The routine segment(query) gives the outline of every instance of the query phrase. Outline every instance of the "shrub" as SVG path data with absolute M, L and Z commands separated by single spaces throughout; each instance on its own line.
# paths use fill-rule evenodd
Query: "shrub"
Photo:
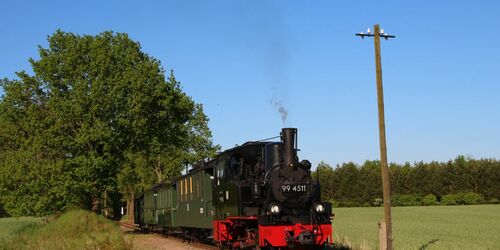
M 379 197 L 378 197 L 374 199 L 372 203 L 373 206 L 378 206 L 376 207 L 381 206 L 383 205 L 383 199 Z
M 340 201 L 339 204 L 341 207 L 358 207 L 359 205 L 360 204 L 355 201 L 351 201 L 347 200 L 345 201 Z
M 7 217 L 9 217 L 9 215 L 4 209 L 2 204 L 0 202 L 0 218 Z
M 482 195 L 477 193 L 471 192 L 467 192 L 465 193 L 460 193 L 461 198 L 460 200 L 461 204 L 477 204 L 483 201 L 483 199 Z
M 422 199 L 422 203 L 424 206 L 428 206 L 437 205 L 437 197 L 435 195 L 431 194 L 428 195 L 427 195 Z
M 500 203 L 499 199 L 495 198 L 493 198 L 489 199 L 486 203 L 491 204 L 499 204 Z
M 458 196 L 455 194 L 446 194 L 448 195 L 444 195 L 441 199 L 441 204 L 444 205 L 457 205 L 458 203 Z
M 422 198 L 418 195 L 413 194 L 409 195 L 407 194 L 401 195 L 395 194 L 391 200 L 393 206 L 419 206 L 422 204 L 421 199 Z
M 459 193 L 444 195 L 441 200 L 441 204 L 444 205 L 464 205 L 477 204 L 483 201 L 483 199 L 482 195 L 477 193 L 471 192 L 461 192 Z
M 335 200 L 332 199 L 328 201 L 332 204 L 332 206 L 333 208 L 338 207 L 340 207 L 340 202 L 339 202 Z

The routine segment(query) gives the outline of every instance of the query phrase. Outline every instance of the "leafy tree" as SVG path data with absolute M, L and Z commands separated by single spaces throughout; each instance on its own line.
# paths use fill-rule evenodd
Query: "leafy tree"
M 361 183 L 359 169 L 355 163 L 349 162 L 350 163 L 345 163 L 341 165 L 336 168 L 338 176 L 339 183 L 338 190 L 335 191 L 338 196 L 338 200 L 345 202 L 350 201 L 354 204 L 348 206 L 357 205 L 361 205 L 362 203 L 360 200 L 361 194 L 364 190 L 360 184 Z
M 362 188 L 360 196 L 362 200 L 363 204 L 367 204 L 374 203 L 374 198 L 383 197 L 382 187 L 381 166 L 379 161 L 365 161 L 363 165 L 359 169 L 361 177 L 360 184 Z
M 324 199 L 328 199 L 328 197 L 332 197 L 332 183 L 333 185 L 332 174 L 333 172 L 331 166 L 330 166 L 324 162 L 320 162 L 317 167 L 316 171 L 313 173 L 313 177 L 319 179 L 321 186 L 321 197 L 324 197 Z
M 48 37 L 49 44 L 48 48 L 39 47 L 39 59 L 30 59 L 34 75 L 23 72 L 17 73 L 19 80 L 2 80 L 1 84 L 5 91 L 5 95 L 0 102 L 0 202 L 11 215 L 39 215 L 52 213 L 74 204 L 89 208 L 97 206 L 105 191 L 114 192 L 120 190 L 130 197 L 141 187 L 147 187 L 155 182 L 164 181 L 177 175 L 181 167 L 213 155 L 217 149 L 212 143 L 210 131 L 201 105 L 196 103 L 182 91 L 172 72 L 167 79 L 159 61 L 141 51 L 139 43 L 133 41 L 124 33 L 104 32 L 94 36 L 81 35 L 58 31 Z

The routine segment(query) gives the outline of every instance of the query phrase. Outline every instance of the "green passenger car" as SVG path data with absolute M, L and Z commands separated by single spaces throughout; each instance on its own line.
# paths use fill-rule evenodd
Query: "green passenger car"
M 142 227 L 150 230 L 173 231 L 177 228 L 195 228 L 211 230 L 213 217 L 215 213 L 212 198 L 212 182 L 213 166 L 209 164 L 202 167 L 193 169 L 187 174 L 169 184 L 160 184 L 143 193 L 143 199 L 139 198 L 138 201 L 142 200 L 144 204 L 136 208 L 136 223 Z M 144 211 L 137 211 L 142 208 Z M 142 219 L 140 215 L 144 215 Z

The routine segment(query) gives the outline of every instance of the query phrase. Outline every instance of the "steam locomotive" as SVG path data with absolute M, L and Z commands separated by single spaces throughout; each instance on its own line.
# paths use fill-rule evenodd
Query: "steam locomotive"
M 310 162 L 306 160 L 299 161 L 297 154 L 297 128 L 283 128 L 280 142 L 261 141 L 249 142 L 222 152 L 213 159 L 196 166 L 183 176 L 169 184 L 158 185 L 146 191 L 134 201 L 134 209 L 135 221 L 142 229 L 158 231 L 167 234 L 178 234 L 188 239 L 209 239 L 220 247 L 229 249 L 244 248 L 270 249 L 291 247 L 316 249 L 332 241 L 331 204 L 320 200 L 320 186 L 318 181 L 312 179 Z

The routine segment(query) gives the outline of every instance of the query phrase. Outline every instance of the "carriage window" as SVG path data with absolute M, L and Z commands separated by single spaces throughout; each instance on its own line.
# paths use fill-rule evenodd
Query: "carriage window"
M 190 191 L 189 198 L 190 196 L 189 200 L 192 200 L 193 198 L 193 180 L 191 176 L 189 178 L 190 187 Z
M 184 194 L 185 193 L 184 197 L 184 201 L 187 201 L 188 200 L 187 196 L 188 198 L 188 179 L 186 179 L 188 178 L 184 179 L 184 192 L 185 190 Z
M 180 183 L 180 200 L 183 201 L 183 197 L 182 199 L 183 195 L 183 183 L 181 178 Z

